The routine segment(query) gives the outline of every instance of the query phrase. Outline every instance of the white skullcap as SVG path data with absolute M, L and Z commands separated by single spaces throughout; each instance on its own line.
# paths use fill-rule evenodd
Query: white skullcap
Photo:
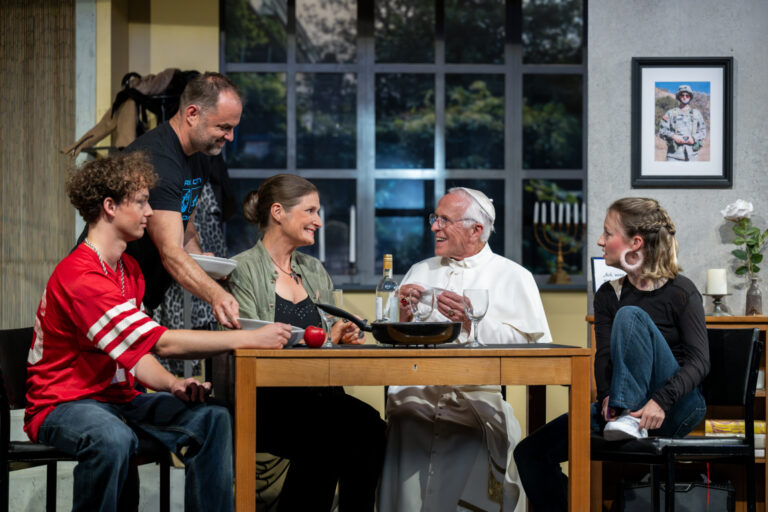
M 492 224 L 495 222 L 495 210 L 492 199 L 488 198 L 484 193 L 479 190 L 463 187 L 450 188 L 449 193 L 460 190 L 466 193 L 472 197 L 481 209 L 490 219 Z

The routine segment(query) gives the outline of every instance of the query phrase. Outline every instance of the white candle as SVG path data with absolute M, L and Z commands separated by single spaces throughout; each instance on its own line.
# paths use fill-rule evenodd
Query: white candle
M 716 295 L 727 295 L 727 288 L 726 269 L 707 269 L 706 290 L 707 294 Z
M 574 215 L 574 224 L 577 225 L 579 224 L 579 207 L 578 203 L 577 203 L 573 205 Z
M 321 226 L 319 230 L 319 251 L 318 256 L 320 261 L 324 263 L 325 261 L 325 217 L 324 210 L 321 205 L 319 213 L 320 218 Z
M 542 215 L 542 224 L 547 224 L 547 210 L 546 205 L 543 201 L 542 203 L 541 213 Z
M 558 206 L 558 224 L 562 225 L 563 223 L 563 205 L 561 202 Z
M 538 224 L 539 220 L 539 202 L 535 202 L 534 205 L 533 222 L 534 224 Z
M 349 236 L 349 263 L 356 263 L 356 209 L 353 204 L 350 208 L 350 214 L 349 227 L 350 231 Z
M 556 207 L 554 202 L 552 202 L 550 203 L 551 209 L 551 222 L 554 224 L 556 221 Z
M 571 205 L 566 203 L 565 208 L 565 223 L 570 226 L 571 216 Z

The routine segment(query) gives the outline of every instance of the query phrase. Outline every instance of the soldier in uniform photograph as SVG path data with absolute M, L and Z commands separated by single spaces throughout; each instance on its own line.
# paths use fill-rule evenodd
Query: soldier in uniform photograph
M 676 95 L 678 106 L 667 111 L 661 119 L 659 130 L 659 137 L 667 143 L 666 161 L 696 161 L 707 132 L 705 121 L 700 111 L 690 106 L 694 95 L 690 85 L 679 85 Z

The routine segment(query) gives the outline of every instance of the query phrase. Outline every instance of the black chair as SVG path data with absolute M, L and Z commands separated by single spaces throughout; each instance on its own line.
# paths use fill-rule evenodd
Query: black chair
M 9 475 L 10 471 L 46 464 L 46 511 L 53 512 L 56 508 L 57 461 L 75 461 L 74 457 L 59 451 L 48 445 L 26 441 L 10 441 L 10 411 L 26 407 L 26 363 L 32 339 L 32 328 L 19 328 L 21 329 L 0 330 L 0 444 L 0 509 L 7 510 L 9 499 Z M 149 437 L 139 436 L 139 446 L 138 453 L 134 460 L 135 465 L 156 462 L 160 464 L 160 507 L 162 512 L 168 512 L 170 508 L 170 452 L 160 443 Z
M 666 467 L 665 511 L 674 512 L 675 461 L 712 461 L 743 464 L 746 472 L 748 511 L 754 512 L 756 507 L 754 422 L 754 401 L 757 377 L 763 345 L 759 338 L 759 329 L 708 329 L 711 370 L 702 385 L 702 392 L 708 406 L 738 406 L 742 408 L 746 428 L 744 437 L 713 437 L 691 436 L 682 439 L 655 437 L 623 442 L 607 442 L 599 435 L 592 434 L 591 455 L 593 460 L 651 465 L 652 511 L 659 512 L 660 480 L 657 476 L 658 468 Z

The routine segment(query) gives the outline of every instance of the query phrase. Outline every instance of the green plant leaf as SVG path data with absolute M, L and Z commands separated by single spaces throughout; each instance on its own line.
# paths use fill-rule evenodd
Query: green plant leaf
M 752 226 L 754 227 L 750 227 L 747 231 L 747 235 L 751 237 L 755 237 L 760 235 L 760 231 L 759 228 Z
M 733 230 L 737 235 L 741 235 L 742 236 L 746 235 L 746 229 L 738 225 L 733 226 Z
M 751 259 L 753 263 L 760 263 L 763 259 L 763 255 L 758 253 L 756 253 L 752 255 Z
M 747 260 L 747 256 L 746 251 L 740 249 L 736 249 L 736 250 L 731 251 L 731 254 L 737 258 L 745 261 Z
M 740 266 L 735 270 L 735 274 L 739 275 L 743 275 L 746 274 L 747 271 L 747 267 L 745 266 Z
M 752 247 L 757 246 L 757 240 L 756 240 L 753 238 L 748 238 L 746 241 L 747 246 Z
M 734 239 L 733 242 L 736 245 L 741 245 L 745 243 L 746 241 L 744 238 L 738 237 Z
M 758 273 L 760 271 L 760 267 L 756 265 L 752 265 L 752 272 L 754 273 Z

